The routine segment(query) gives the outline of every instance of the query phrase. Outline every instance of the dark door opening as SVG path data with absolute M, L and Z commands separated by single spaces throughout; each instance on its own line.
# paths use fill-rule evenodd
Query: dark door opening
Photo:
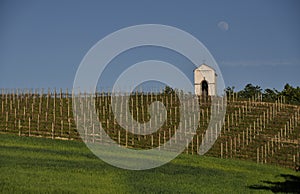
M 203 80 L 201 84 L 202 88 L 202 95 L 207 96 L 208 96 L 208 82 L 205 80 Z

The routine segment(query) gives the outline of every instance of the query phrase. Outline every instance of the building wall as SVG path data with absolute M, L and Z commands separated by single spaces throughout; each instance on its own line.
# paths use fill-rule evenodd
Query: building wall
M 196 69 L 195 69 L 194 73 L 195 93 L 197 95 L 202 95 L 202 91 L 201 84 L 204 79 L 208 82 L 208 95 L 211 96 L 215 96 L 216 94 L 216 88 L 217 90 L 216 82 L 217 80 L 216 75 L 214 70 L 206 65 L 201 65 L 201 66 Z

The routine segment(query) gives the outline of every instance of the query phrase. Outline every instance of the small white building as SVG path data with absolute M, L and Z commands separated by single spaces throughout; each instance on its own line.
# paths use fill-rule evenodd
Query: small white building
M 217 94 L 217 75 L 214 69 L 204 63 L 194 70 L 194 81 L 195 93 L 196 95 L 211 96 L 216 96 Z

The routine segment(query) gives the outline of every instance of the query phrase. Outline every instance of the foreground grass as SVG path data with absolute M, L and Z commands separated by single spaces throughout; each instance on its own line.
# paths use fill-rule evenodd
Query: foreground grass
M 178 157 L 168 164 L 155 169 L 140 171 L 132 171 L 120 169 L 109 165 L 105 163 L 93 155 L 86 147 L 84 143 L 72 141 L 53 140 L 49 139 L 29 137 L 22 137 L 0 134 L 0 192 L 5 193 L 31 193 L 35 192 L 42 193 L 139 193 L 156 193 L 160 192 L 173 193 L 230 193 L 269 192 L 273 191 L 290 192 L 300 192 L 300 175 L 291 170 L 268 165 L 258 165 L 254 163 L 242 161 L 222 159 L 183 154 Z

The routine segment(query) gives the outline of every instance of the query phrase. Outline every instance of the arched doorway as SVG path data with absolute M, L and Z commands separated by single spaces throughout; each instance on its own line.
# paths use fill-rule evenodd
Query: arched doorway
M 204 79 L 201 83 L 202 93 L 203 96 L 208 96 L 208 82 L 205 80 Z

